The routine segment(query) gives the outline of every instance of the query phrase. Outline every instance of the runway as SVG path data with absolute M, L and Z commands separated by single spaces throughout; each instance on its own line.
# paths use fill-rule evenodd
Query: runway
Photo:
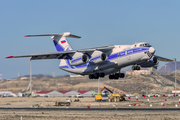
M 62 110 L 63 111 L 115 111 L 113 110 L 120 111 L 180 111 L 180 108 L 5 108 L 1 107 L 0 110 L 26 110 L 26 111 L 30 110 L 45 111 L 58 111 Z

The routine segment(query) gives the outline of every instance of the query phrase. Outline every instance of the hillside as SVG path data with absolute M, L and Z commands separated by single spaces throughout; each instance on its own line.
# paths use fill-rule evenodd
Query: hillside
M 109 80 L 108 77 L 102 78 L 104 79 L 101 78 L 100 88 L 104 87 L 105 86 L 109 88 L 113 91 L 115 91 L 121 93 L 147 93 L 145 92 L 152 93 L 150 92 L 157 93 L 165 92 L 169 93 L 174 89 L 174 85 L 173 87 L 174 82 L 167 79 L 166 78 L 159 75 L 155 76 L 144 76 L 141 75 L 137 76 L 126 76 L 126 78 L 117 80 Z M 35 92 L 43 90 L 56 90 L 60 91 L 65 90 L 93 90 L 97 92 L 98 90 L 98 80 L 89 80 L 87 76 L 83 77 L 73 77 L 75 78 L 67 77 L 54 77 L 56 78 L 51 77 L 33 78 L 33 85 L 32 90 Z M 24 91 L 27 89 L 29 83 L 29 79 L 15 79 L 11 80 L 8 80 L 0 81 L 0 91 L 11 91 L 16 93 Z M 178 87 L 180 87 L 179 85 L 178 83 Z
M 174 62 L 170 62 L 166 64 L 166 68 L 165 70 L 165 65 L 158 70 L 158 73 L 163 73 L 161 74 L 167 73 L 165 74 L 172 73 L 175 71 L 175 63 Z M 180 72 L 180 62 L 177 62 L 176 66 L 177 65 L 177 66 L 176 69 L 177 67 L 177 72 Z

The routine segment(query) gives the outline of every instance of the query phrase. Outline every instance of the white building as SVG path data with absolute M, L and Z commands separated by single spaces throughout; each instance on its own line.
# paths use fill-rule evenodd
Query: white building
M 16 97 L 18 96 L 10 91 L 0 91 L 0 96 L 3 97 L 1 96 L 8 97 Z
M 83 77 L 85 76 L 79 75 L 70 75 L 70 77 Z
M 94 93 L 95 94 L 97 92 L 93 91 L 89 91 L 85 93 L 84 92 L 83 96 L 88 97 L 92 97 Z
M 153 73 L 149 70 L 135 70 L 133 71 L 126 71 L 126 75 L 138 75 L 142 74 L 147 75 L 151 75 Z
M 49 93 L 53 91 L 39 91 L 41 92 L 37 92 L 33 95 L 43 97 Z
M 63 96 L 66 97 L 71 96 L 72 97 L 78 95 L 76 94 L 80 94 L 76 91 L 68 91 L 70 92 L 65 92 Z M 63 92 L 61 91 L 60 91 L 61 93 Z
M 180 90 L 176 90 L 176 94 L 180 94 Z M 173 90 L 172 93 L 175 93 L 175 90 Z
M 53 90 L 55 91 L 52 91 L 46 94 L 47 95 L 50 97 L 63 97 L 63 95 L 65 95 L 60 92 Z

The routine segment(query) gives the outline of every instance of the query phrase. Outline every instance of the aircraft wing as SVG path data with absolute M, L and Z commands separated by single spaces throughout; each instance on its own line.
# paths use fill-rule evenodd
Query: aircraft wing
M 97 51 L 101 51 L 104 52 L 110 50 L 114 48 L 114 46 L 103 46 L 101 47 L 97 47 L 84 49 L 77 50 L 77 52 L 81 52 L 86 53 L 93 52 L 97 50 Z
M 62 52 L 52 53 L 36 54 L 23 55 L 15 56 L 9 56 L 5 58 L 16 58 L 27 57 L 31 57 L 31 60 L 48 59 L 70 59 L 70 54 L 74 54 L 76 52 L 74 51 L 70 51 L 66 52 Z
M 102 52 L 110 50 L 114 48 L 114 46 L 105 46 L 103 47 L 90 48 L 86 49 L 75 50 L 65 51 L 53 53 L 36 54 L 23 55 L 13 56 L 9 56 L 5 58 L 16 58 L 27 57 L 31 57 L 31 60 L 47 59 L 71 59 L 71 56 L 75 53 L 77 52 L 88 53 L 86 54 L 94 52 L 95 50 L 102 51 Z
M 173 62 L 173 60 L 165 58 L 155 55 L 153 56 L 155 57 L 160 61 L 169 62 Z

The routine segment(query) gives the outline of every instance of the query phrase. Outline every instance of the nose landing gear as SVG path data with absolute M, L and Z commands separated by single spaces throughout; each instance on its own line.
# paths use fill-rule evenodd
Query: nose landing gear
M 140 70 L 140 66 L 134 65 L 132 66 L 132 70 Z

